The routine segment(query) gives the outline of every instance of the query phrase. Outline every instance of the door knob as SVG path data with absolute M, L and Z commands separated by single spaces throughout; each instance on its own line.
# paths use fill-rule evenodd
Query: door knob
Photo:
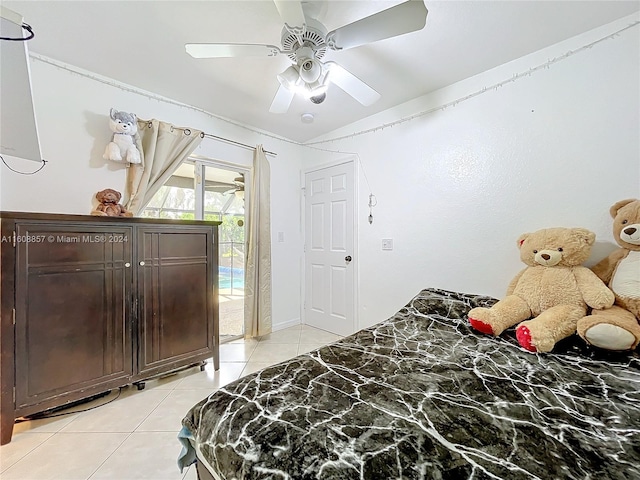
M 124 264 L 126 268 L 128 268 L 132 265 L 128 262 L 127 262 Z
M 352 257 L 351 256 L 347 256 L 346 255 L 345 260 L 347 264 L 351 262 L 352 261 Z
M 144 266 L 145 264 L 145 262 L 144 261 L 140 261 L 139 264 L 140 266 Z

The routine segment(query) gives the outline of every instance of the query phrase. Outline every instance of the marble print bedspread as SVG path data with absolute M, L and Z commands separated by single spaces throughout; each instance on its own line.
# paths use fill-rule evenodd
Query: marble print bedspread
M 235 381 L 193 406 L 183 421 L 199 445 L 200 452 L 221 479 L 547 479 L 640 479 L 640 356 L 636 353 L 608 353 L 588 348 L 577 335 L 560 343 L 552 354 L 532 354 L 519 347 L 512 330 L 497 338 L 476 333 L 467 326 L 466 312 L 476 306 L 493 304 L 491 298 L 427 288 L 390 319 L 327 346 Z

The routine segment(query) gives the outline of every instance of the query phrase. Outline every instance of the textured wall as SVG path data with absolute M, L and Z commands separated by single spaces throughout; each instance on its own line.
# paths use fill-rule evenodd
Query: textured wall
M 359 271 L 359 314 L 362 327 L 387 318 L 422 288 L 433 287 L 502 296 L 511 278 L 522 268 L 515 242 L 520 233 L 553 226 L 583 226 L 595 231 L 599 242 L 591 259 L 604 257 L 613 246 L 608 208 L 618 199 L 640 196 L 640 96 L 640 26 L 634 27 L 539 70 L 441 110 L 436 107 L 466 97 L 604 37 L 638 20 L 635 15 L 520 59 L 388 111 L 325 137 L 334 138 L 369 129 L 416 113 L 436 109 L 433 113 L 385 129 L 315 146 L 358 153 L 372 189 L 378 199 L 373 226 L 367 223 L 367 186 L 364 175 L 360 174 L 358 267 Z M 381 251 L 382 238 L 394 238 L 394 251 Z

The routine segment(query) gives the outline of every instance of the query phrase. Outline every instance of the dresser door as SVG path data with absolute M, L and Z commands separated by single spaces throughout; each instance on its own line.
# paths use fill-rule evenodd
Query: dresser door
M 47 409 L 47 402 L 57 405 L 125 384 L 132 374 L 131 347 L 131 330 L 129 320 L 132 280 L 132 228 L 124 226 L 110 226 L 73 224 L 67 225 L 42 222 L 24 222 L 16 225 L 17 242 L 16 251 L 16 411 L 33 404 Z
M 214 276 L 217 270 L 217 246 L 214 234 L 214 227 L 204 226 L 137 226 L 136 279 L 138 295 L 138 323 L 137 368 L 138 378 L 143 378 L 201 361 L 212 357 L 216 340 L 214 334 Z

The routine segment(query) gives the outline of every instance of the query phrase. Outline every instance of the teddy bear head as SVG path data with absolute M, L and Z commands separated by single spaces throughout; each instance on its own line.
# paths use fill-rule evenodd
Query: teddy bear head
M 615 239 L 620 246 L 629 250 L 640 251 L 640 199 L 628 199 L 617 202 L 610 209 L 610 213 L 614 220 L 613 225 L 613 234 Z
M 102 204 L 118 204 L 121 198 L 121 193 L 112 189 L 106 189 L 96 193 L 96 199 Z
M 578 266 L 585 262 L 590 256 L 591 248 L 595 241 L 595 234 L 583 228 L 565 228 L 560 227 L 539 230 L 535 232 L 522 234 L 517 241 L 520 249 L 520 259 L 529 266 L 536 266 L 540 265 L 549 267 L 556 266 Z

